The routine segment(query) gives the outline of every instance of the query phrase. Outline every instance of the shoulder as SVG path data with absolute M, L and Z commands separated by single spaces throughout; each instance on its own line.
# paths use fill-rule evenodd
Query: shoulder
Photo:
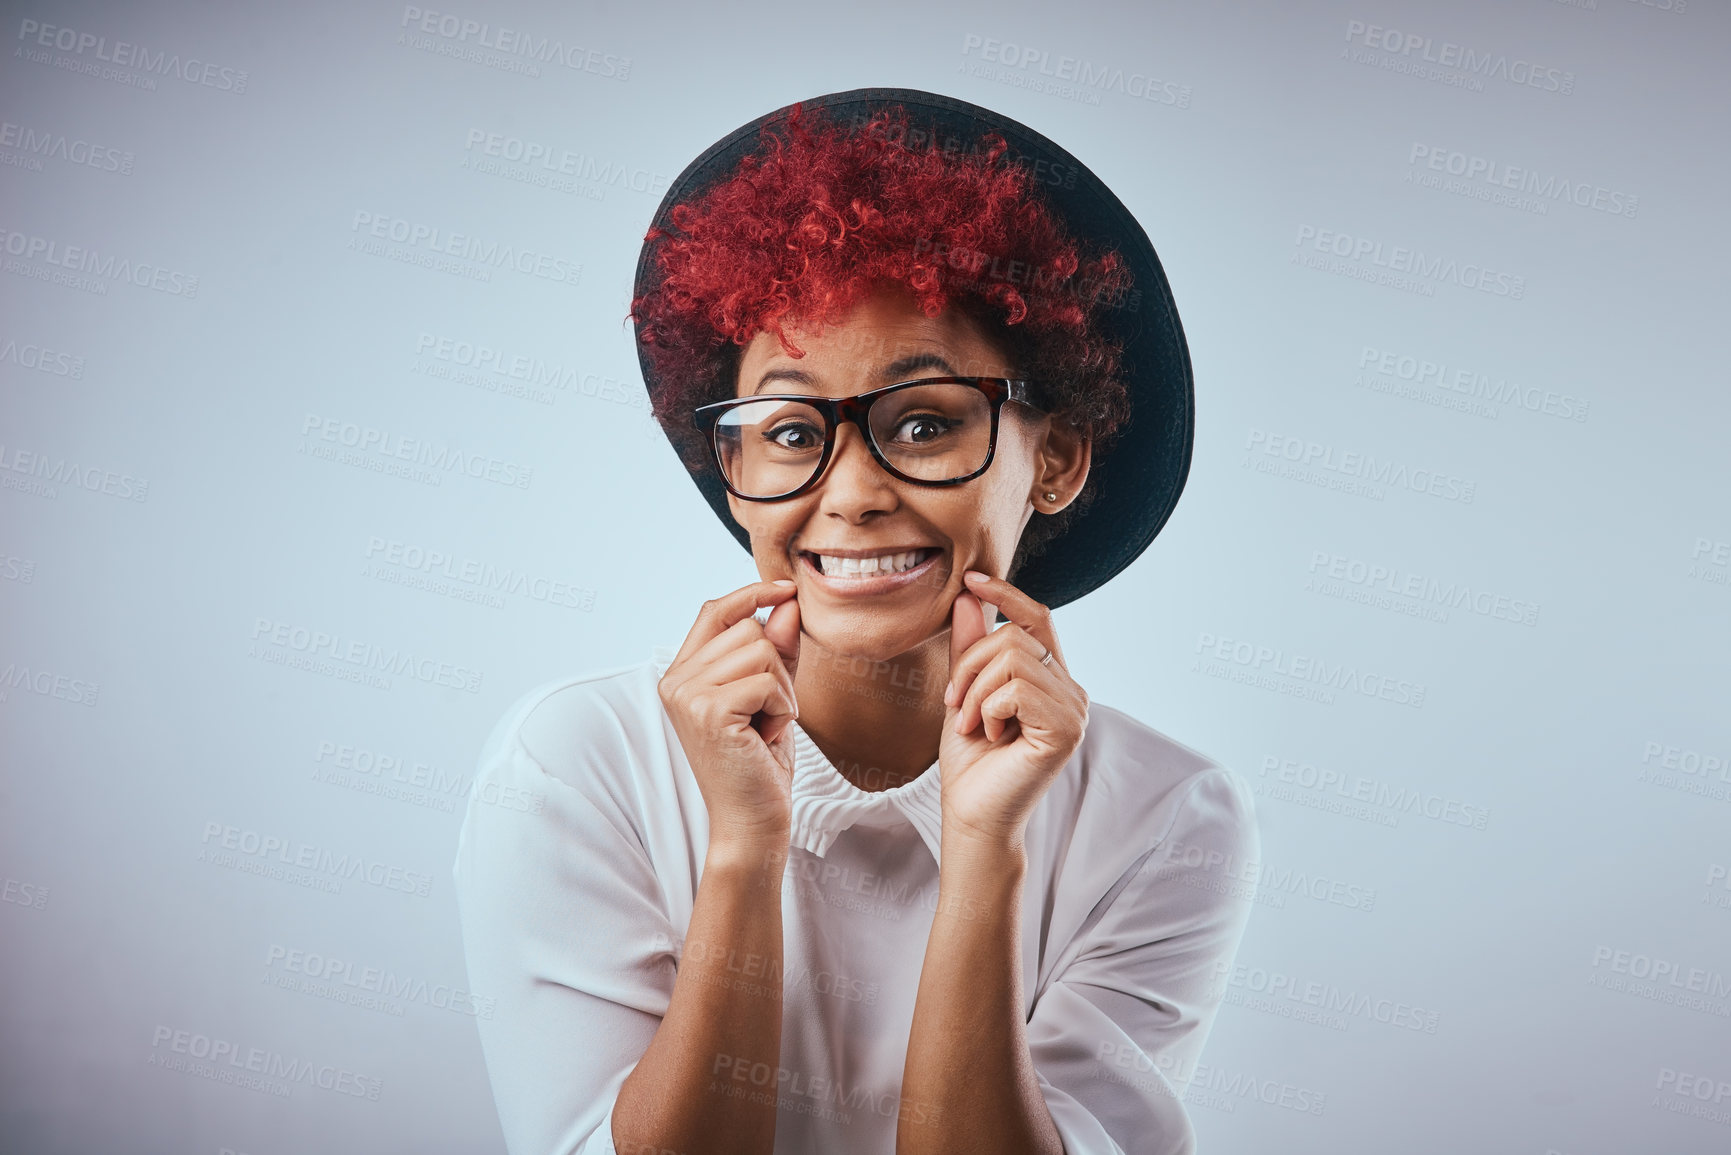
M 480 770 L 525 754 L 549 775 L 580 789 L 593 789 L 598 774 L 627 774 L 645 762 L 665 759 L 666 739 L 662 722 L 664 715 L 656 689 L 661 667 L 653 660 L 607 671 L 564 677 L 538 685 L 520 697 L 503 712 L 484 744 L 479 761 Z
M 1211 829 L 1216 839 L 1241 846 L 1256 840 L 1255 809 L 1250 785 L 1235 769 L 1111 707 L 1092 704 L 1084 742 L 1067 770 L 1073 774 L 1071 789 L 1078 825 L 1089 825 L 1097 834 L 1124 839 L 1120 845 L 1132 854 L 1143 853 L 1199 826 Z
M 685 821 L 669 750 L 671 741 L 656 690 L 661 668 L 647 662 L 604 672 L 564 677 L 537 685 L 510 704 L 496 722 L 481 749 L 459 839 L 459 877 L 504 879 L 520 877 L 534 860 L 554 877 L 584 855 L 647 852 L 663 825 Z
M 1200 931 L 1222 947 L 1235 942 L 1249 914 L 1242 892 L 1219 882 L 1260 859 L 1260 841 L 1252 792 L 1234 769 L 1113 708 L 1092 704 L 1083 744 L 1048 790 L 1040 830 L 1030 822 L 1029 845 L 1039 848 L 1051 895 L 1049 941 L 1079 944 L 1089 935 L 1106 954 L 1121 952 L 1127 943 L 1146 944 Z M 1067 946 L 1052 956 L 1059 971 L 1068 964 Z

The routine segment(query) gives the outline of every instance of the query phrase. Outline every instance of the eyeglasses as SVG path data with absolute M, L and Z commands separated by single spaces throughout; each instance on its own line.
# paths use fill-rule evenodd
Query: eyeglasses
M 982 474 L 993 461 L 1002 404 L 1012 400 L 1034 409 L 1027 381 L 985 377 L 935 377 L 897 383 L 843 399 L 806 395 L 757 395 L 705 405 L 694 410 L 694 424 L 708 437 L 722 480 L 731 493 L 746 501 L 769 501 L 793 498 L 817 484 L 831 459 L 839 425 L 850 421 L 861 431 L 874 459 L 894 478 L 921 485 L 945 486 L 963 483 Z

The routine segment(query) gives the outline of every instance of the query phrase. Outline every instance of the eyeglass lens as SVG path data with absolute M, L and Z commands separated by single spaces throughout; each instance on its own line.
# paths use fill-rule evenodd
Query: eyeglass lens
M 917 481 L 947 481 L 967 476 L 983 468 L 991 449 L 992 404 L 985 394 L 972 386 L 954 382 L 912 386 L 878 396 L 866 415 L 875 445 L 895 470 Z M 715 428 L 716 455 L 728 482 L 739 493 L 755 497 L 774 497 L 794 491 L 811 479 L 822 461 L 826 431 L 823 415 L 806 403 L 767 399 L 735 406 L 723 413 Z

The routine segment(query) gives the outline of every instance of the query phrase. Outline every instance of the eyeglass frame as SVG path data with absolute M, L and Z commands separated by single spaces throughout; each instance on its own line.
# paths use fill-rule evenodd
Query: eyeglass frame
M 693 424 L 704 434 L 720 480 L 730 494 L 743 501 L 766 502 L 789 500 L 811 491 L 823 478 L 832 459 L 840 426 L 846 421 L 859 429 L 874 460 L 892 477 L 913 484 L 943 488 L 968 482 L 984 474 L 994 461 L 1002 406 L 1012 400 L 1044 415 L 1046 411 L 1030 400 L 1034 387 L 1028 380 L 978 376 L 939 376 L 898 382 L 851 396 L 839 398 L 800 394 L 754 394 L 699 406 L 693 412 Z M 978 389 L 990 403 L 990 428 L 986 458 L 979 468 L 961 477 L 939 480 L 916 478 L 903 473 L 887 460 L 867 422 L 870 408 L 879 397 L 908 387 L 958 383 Z M 775 496 L 754 496 L 742 493 L 729 481 L 715 437 L 721 415 L 730 409 L 761 401 L 784 401 L 805 404 L 817 411 L 825 423 L 823 452 L 810 478 L 795 489 Z

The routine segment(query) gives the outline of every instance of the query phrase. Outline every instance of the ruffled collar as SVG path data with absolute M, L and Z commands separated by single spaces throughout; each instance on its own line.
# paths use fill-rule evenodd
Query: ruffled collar
M 913 781 L 885 791 L 865 791 L 846 780 L 799 725 L 792 722 L 790 729 L 796 751 L 792 784 L 792 843 L 822 858 L 838 835 L 863 820 L 876 825 L 893 825 L 904 819 L 912 824 L 936 860 L 940 862 L 941 808 L 940 776 L 935 762 Z M 677 655 L 673 647 L 656 645 L 652 653 L 658 679 Z
M 890 826 L 904 820 L 912 824 L 935 858 L 940 861 L 941 814 L 940 775 L 935 762 L 913 781 L 882 791 L 864 791 L 843 776 L 797 723 L 790 725 L 795 753 L 792 787 L 792 844 L 822 857 L 839 834 L 861 821 Z

